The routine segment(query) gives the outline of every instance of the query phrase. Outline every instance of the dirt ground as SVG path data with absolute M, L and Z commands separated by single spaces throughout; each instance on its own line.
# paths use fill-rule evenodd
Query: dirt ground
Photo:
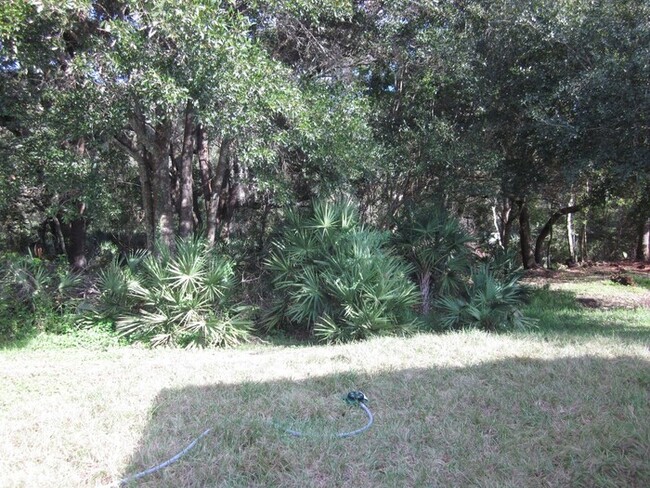
M 608 309 L 615 308 L 650 308 L 650 263 L 626 262 L 599 262 L 580 266 L 568 267 L 558 270 L 550 270 L 542 268 L 527 271 L 523 281 L 535 286 L 543 286 L 548 285 L 551 289 L 566 290 L 576 293 L 577 301 L 585 307 L 590 308 Z

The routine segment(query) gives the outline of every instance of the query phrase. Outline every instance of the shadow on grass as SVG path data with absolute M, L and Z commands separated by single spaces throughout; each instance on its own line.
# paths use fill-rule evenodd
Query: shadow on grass
M 538 328 L 533 332 L 542 335 L 554 334 L 563 335 L 616 337 L 625 340 L 646 343 L 650 342 L 650 309 L 640 307 L 635 309 L 625 308 L 592 308 L 580 304 L 576 293 L 563 290 L 538 289 L 533 291 L 530 303 L 524 309 L 525 315 L 538 320 Z
M 178 462 L 129 486 L 166 487 L 281 487 L 506 486 L 650 486 L 650 363 L 631 356 L 612 359 L 580 357 L 546 361 L 516 358 L 461 368 L 436 368 L 373 372 L 351 371 L 299 380 L 256 381 L 264 375 L 251 370 L 251 379 L 245 383 L 196 386 L 161 391 L 151 407 L 149 421 L 123 478 L 169 459 L 210 426 L 212 431 Z M 361 408 L 348 406 L 341 399 L 349 390 L 362 388 L 370 398 L 369 406 L 375 415 L 375 423 L 369 431 L 349 439 L 334 439 L 331 434 L 363 426 L 367 420 Z M 282 428 L 294 428 L 309 434 L 302 439 L 288 436 Z M 332 360 L 346 362 L 345 356 L 332 356 Z

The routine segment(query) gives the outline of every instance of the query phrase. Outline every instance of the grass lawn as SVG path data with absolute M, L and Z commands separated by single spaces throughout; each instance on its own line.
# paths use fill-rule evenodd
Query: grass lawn
M 0 487 L 106 486 L 172 457 L 209 426 L 214 429 L 177 463 L 140 481 L 137 486 L 162 487 L 217 486 L 232 487 L 435 486 L 520 487 L 525 486 L 650 487 L 650 317 L 646 308 L 589 308 L 575 301 L 589 284 L 538 290 L 528 312 L 540 319 L 539 328 L 530 332 L 498 335 L 474 332 L 378 339 L 342 346 L 254 346 L 233 350 L 150 350 L 89 341 L 75 340 L 74 347 L 35 342 L 18 349 L 0 351 Z M 370 430 L 350 439 L 337 439 L 331 434 L 363 426 L 367 420 L 361 409 L 345 405 L 341 397 L 354 388 L 365 392 L 376 421 Z M 304 431 L 308 436 L 296 439 L 283 433 L 282 427 Z

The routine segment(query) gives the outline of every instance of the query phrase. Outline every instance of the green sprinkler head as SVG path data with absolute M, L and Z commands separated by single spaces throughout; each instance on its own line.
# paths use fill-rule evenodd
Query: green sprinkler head
M 360 403 L 364 403 L 369 400 L 368 399 L 362 391 L 351 391 L 347 394 L 346 401 L 347 403 L 356 405 Z

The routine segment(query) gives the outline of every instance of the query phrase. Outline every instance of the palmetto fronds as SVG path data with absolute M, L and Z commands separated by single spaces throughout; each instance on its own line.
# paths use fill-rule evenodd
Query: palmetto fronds
M 337 342 L 364 338 L 369 336 L 411 331 L 416 325 L 412 310 L 418 302 L 417 290 L 408 279 L 410 269 L 404 262 L 382 249 L 388 238 L 381 233 L 365 230 L 359 226 L 356 208 L 350 200 L 315 202 L 310 216 L 299 216 L 293 211 L 288 221 L 288 225 L 266 262 L 267 268 L 271 271 L 278 298 L 268 311 L 265 321 L 268 327 L 291 325 L 305 329 L 322 341 Z
M 483 264 L 474 270 L 462 294 L 455 296 L 445 296 L 437 300 L 436 304 L 441 313 L 440 321 L 443 327 L 450 329 L 469 327 L 492 331 L 512 329 L 523 329 L 533 325 L 534 321 L 523 316 L 520 309 L 526 297 L 526 290 L 518 281 L 520 277 L 514 276 L 507 280 L 500 280 L 492 270 L 489 264 Z
M 230 345 L 246 340 L 252 325 L 247 318 L 247 309 L 235 308 L 230 302 L 234 273 L 233 265 L 229 260 L 217 254 L 198 239 L 178 240 L 174 255 L 165 252 L 138 254 L 123 268 L 116 261 L 100 275 L 101 303 L 105 314 L 116 319 L 118 330 L 122 335 L 147 339 L 155 346 L 168 345 L 183 345 L 189 347 L 202 347 L 212 345 Z
M 415 210 L 408 208 L 405 212 L 395 238 L 397 248 L 414 266 L 416 278 L 420 286 L 423 313 L 428 314 L 434 296 L 458 293 L 462 288 L 471 266 L 470 252 L 466 245 L 471 239 L 469 235 L 461 226 L 458 220 L 449 215 L 444 209 L 438 207 Z

